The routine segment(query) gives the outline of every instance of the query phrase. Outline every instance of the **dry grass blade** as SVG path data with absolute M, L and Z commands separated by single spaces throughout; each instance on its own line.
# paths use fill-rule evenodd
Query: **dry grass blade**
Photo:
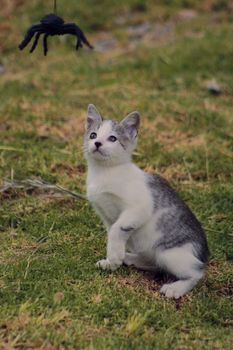
M 9 191 L 10 190 L 23 190 L 28 191 L 38 189 L 43 191 L 50 190 L 68 195 L 74 198 L 84 199 L 85 201 L 86 197 L 86 196 L 82 194 L 67 189 L 55 184 L 52 184 L 41 179 L 36 179 L 35 177 L 35 179 L 15 180 L 5 180 L 4 184 L 2 188 L 0 188 L 0 193 L 5 193 Z

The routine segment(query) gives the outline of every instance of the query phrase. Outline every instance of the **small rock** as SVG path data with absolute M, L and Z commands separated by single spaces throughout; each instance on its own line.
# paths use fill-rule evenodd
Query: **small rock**
M 4 74 L 6 71 L 5 67 L 1 64 L 0 65 L 0 74 Z
M 213 80 L 208 81 L 206 86 L 207 86 L 208 91 L 211 93 L 215 95 L 217 95 L 221 93 L 221 89 L 220 86 L 215 79 L 211 79 Z
M 196 18 L 198 15 L 197 11 L 190 9 L 184 9 L 178 12 L 178 17 L 182 20 L 190 20 Z
M 140 24 L 139 24 L 128 27 L 128 33 L 131 38 L 140 38 L 146 34 L 151 28 L 152 27 L 150 23 L 149 22 L 145 22 Z
M 118 25 L 122 25 L 126 24 L 129 19 L 129 15 L 128 14 L 126 15 L 121 15 L 116 17 L 115 19 L 115 23 Z
M 228 3 L 228 7 L 230 11 L 233 11 L 233 2 L 229 4 Z
M 100 40 L 95 42 L 95 51 L 104 52 L 114 49 L 118 46 L 118 42 L 117 40 L 113 38 L 108 38 L 110 39 L 106 39 Z
M 0 131 L 6 131 L 10 129 L 11 128 L 10 124 L 9 124 L 6 122 L 1 122 L 0 125 Z
M 171 23 L 157 23 L 155 26 L 155 33 L 158 38 L 165 36 L 171 33 L 173 29 L 173 27 Z

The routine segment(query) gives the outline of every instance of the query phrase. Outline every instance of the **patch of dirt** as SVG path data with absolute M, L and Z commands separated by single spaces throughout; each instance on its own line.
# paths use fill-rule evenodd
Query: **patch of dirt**
M 72 166 L 71 164 L 59 163 L 58 164 L 54 164 L 51 168 L 51 172 L 54 173 L 59 173 L 59 175 L 67 175 L 72 178 L 76 178 L 77 176 L 81 176 L 85 173 L 86 169 L 84 165 L 81 164 L 76 166 Z
M 171 166 L 160 169 L 159 173 L 168 180 L 172 180 L 170 179 L 181 181 L 188 180 L 189 178 L 187 173 L 182 165 L 178 164 L 172 164 Z
M 232 264 L 226 261 L 222 261 L 210 260 L 209 265 L 208 263 L 207 275 L 208 275 L 206 284 L 209 290 L 215 294 L 219 296 L 227 297 L 232 298 L 233 296 L 233 287 L 232 278 L 230 278 L 231 275 L 232 277 Z M 224 276 L 229 275 L 229 278 L 226 279 L 228 280 L 221 281 Z
M 233 320 L 232 319 L 228 319 L 222 322 L 222 323 L 224 327 L 233 328 Z
M 113 37 L 110 33 L 104 32 L 99 32 L 95 37 L 95 51 L 102 52 L 110 51 L 116 49 L 119 45 L 119 43 L 117 39 Z
M 117 280 L 121 285 L 133 290 L 143 289 L 149 292 L 152 292 L 156 297 L 161 294 L 159 294 L 159 290 L 163 283 L 167 283 L 170 280 L 172 280 L 172 278 L 167 276 L 164 274 L 156 274 L 148 272 L 141 272 L 136 275 L 124 277 L 123 276 L 119 276 L 118 275 Z M 138 271 L 136 269 L 132 268 L 131 269 Z
M 59 125 L 54 125 L 50 126 L 47 124 L 45 124 L 38 120 L 31 124 L 33 128 L 37 133 L 40 138 L 44 138 L 57 137 L 63 140 L 68 141 L 71 139 L 77 138 L 79 136 L 83 135 L 84 131 L 84 119 L 82 119 L 75 117 L 66 117 L 68 118 L 63 118 L 62 123 Z
M 215 287 L 216 293 L 216 294 L 220 296 L 224 296 L 232 298 L 233 296 L 233 284 L 232 284 L 228 286 L 226 286 L 220 285 Z
M 198 16 L 198 12 L 196 10 L 190 9 L 183 9 L 178 12 L 177 16 L 179 20 L 190 20 L 194 19 Z
M 24 191 L 19 190 L 15 189 L 10 189 L 6 191 L 0 193 L 0 202 L 6 200 L 12 200 L 21 198 L 21 199 L 26 197 L 26 192 Z
M 55 346 L 51 345 L 46 342 L 40 344 L 38 343 L 32 343 L 28 342 L 22 343 L 24 342 L 18 342 L 16 336 L 16 340 L 8 339 L 7 339 L 0 341 L 0 350 L 24 350 L 65 350 L 65 348 L 63 346 L 59 345 L 60 346 Z
M 94 44 L 96 51 L 98 51 L 105 54 L 102 59 L 109 59 L 120 55 L 124 55 L 130 53 L 136 49 L 137 45 L 142 43 L 149 47 L 154 47 L 163 43 L 169 41 L 175 37 L 175 23 L 170 21 L 164 22 L 154 22 L 144 21 L 128 26 L 125 30 L 124 39 L 118 41 L 113 35 L 108 32 L 102 31 L 97 33 L 92 36 L 92 41 Z
M 84 130 L 85 118 L 86 116 L 85 111 L 80 112 L 78 116 L 57 116 L 54 120 L 54 125 L 50 125 L 45 121 L 46 115 L 51 114 L 55 116 L 57 112 L 51 104 L 50 102 L 32 103 L 25 99 L 20 103 L 20 107 L 23 111 L 32 113 L 37 118 L 32 121 L 23 121 L 23 120 L 19 123 L 13 120 L 5 120 L 0 123 L 0 131 L 15 130 L 26 130 L 30 132 L 36 132 L 39 138 L 46 139 L 52 137 L 58 138 L 67 141 L 71 139 L 74 139 L 84 134 Z
M 180 130 L 165 130 L 167 131 L 162 131 L 158 133 L 157 138 L 165 148 L 166 150 L 171 151 L 175 149 L 173 148 L 193 147 L 206 145 L 206 143 L 205 136 L 202 134 L 194 136 L 191 132 L 186 132 L 186 133 Z
M 38 102 L 34 102 L 27 100 L 29 99 L 23 98 L 19 105 L 22 111 L 26 112 L 30 112 L 34 114 L 39 117 L 43 118 L 46 112 L 52 112 L 52 106 L 50 101 Z
M 108 332 L 107 328 L 101 327 L 97 327 L 99 328 L 92 326 L 94 327 L 86 327 L 84 331 L 83 336 L 89 338 L 93 338 L 95 336 L 107 334 Z M 107 323 L 107 321 L 105 318 L 105 322 Z
M 141 24 L 136 26 L 130 26 L 128 29 L 128 38 L 127 49 L 135 50 L 137 45 L 142 43 L 147 47 L 156 47 L 161 45 L 166 42 L 167 43 L 175 39 L 175 27 L 174 23 L 170 22 L 156 22 L 152 23 L 148 22 L 145 22 Z
M 23 5 L 26 1 L 27 0 L 1 0 L 1 15 L 5 20 L 9 20 L 9 17 L 13 15 L 19 7 Z M 12 29 L 10 24 L 6 22 L 2 22 L 4 23 L 0 23 L 0 53 L 2 53 L 4 51 L 6 39 L 9 38 L 9 31 L 10 33 Z
M 148 31 L 150 31 L 152 28 L 152 24 L 149 22 L 146 21 L 144 22 L 130 26 L 128 28 L 128 34 L 130 39 L 136 39 L 144 37 Z
M 4 121 L 0 123 L 0 131 L 6 131 L 10 129 L 11 127 L 10 123 L 6 121 Z
M 148 130 L 153 132 L 155 136 L 155 139 L 159 141 L 167 151 L 171 151 L 175 148 L 205 146 L 207 142 L 204 134 L 193 135 L 191 131 L 185 132 L 180 130 L 176 130 L 177 122 L 173 119 L 165 120 L 159 116 L 153 121 L 146 118 L 143 121 L 143 127 L 146 133 Z M 158 130 L 162 128 L 166 130 Z
M 192 172 L 192 174 L 188 173 L 187 169 L 183 166 L 180 164 L 171 164 L 170 166 L 164 167 L 155 168 L 152 166 L 148 166 L 143 170 L 145 171 L 153 175 L 153 174 L 157 174 L 163 177 L 168 180 L 168 181 L 173 180 L 184 183 L 188 183 L 192 182 L 192 186 L 195 183 L 196 186 L 204 188 L 205 188 L 206 185 L 208 188 L 208 184 L 204 183 L 207 179 L 207 175 L 205 171 Z
M 26 1 L 27 0 L 1 0 L 1 15 L 4 17 L 8 17 L 12 15 L 18 7 L 22 6 Z
M 124 40 L 117 40 L 113 35 L 103 31 L 94 34 L 92 40 L 95 44 L 96 50 L 105 53 L 103 59 L 108 59 L 129 53 L 135 50 L 138 44 L 143 44 L 148 47 L 155 47 L 163 45 L 165 43 L 167 44 L 177 39 L 175 27 L 180 22 L 188 22 L 194 20 L 199 17 L 201 12 L 213 10 L 213 4 L 207 4 L 204 6 L 198 6 L 198 9 L 182 9 L 176 13 L 173 17 L 168 20 L 155 19 L 148 21 L 148 19 L 144 19 L 144 21 L 132 21 L 132 13 L 117 17 L 115 21 L 120 26 L 126 26 L 124 36 Z M 191 31 L 184 34 L 189 37 L 202 38 L 204 33 L 191 32 Z M 163 62 L 167 64 L 170 64 L 166 57 L 160 57 Z M 229 13 L 232 9 L 230 5 L 224 10 L 228 9 Z M 126 25 L 131 23 L 131 25 Z
M 25 239 L 20 240 L 22 241 L 17 242 L 13 242 L 12 245 L 12 249 L 14 249 L 14 254 L 20 256 L 31 252 L 32 253 L 36 251 L 40 248 L 46 245 L 47 244 L 46 242 L 44 243 L 30 242 Z
M 143 129 L 144 127 L 147 132 L 147 130 L 154 131 L 157 133 L 159 133 L 159 129 L 163 128 L 166 130 L 170 129 L 171 131 L 175 129 L 176 126 L 177 128 L 177 123 L 175 119 L 171 117 L 167 116 L 165 117 L 159 114 L 157 114 L 152 120 L 148 118 L 144 118 L 143 121 Z
M 47 315 L 43 313 L 42 314 L 37 316 L 33 316 L 27 311 L 22 311 L 24 312 L 19 311 L 19 313 L 18 317 L 4 321 L 0 324 L 0 327 L 5 329 L 7 331 L 5 332 L 10 332 L 23 329 L 28 325 L 34 325 L 38 327 L 45 327 L 49 326 L 62 327 L 63 323 L 71 324 L 70 323 L 71 321 L 69 317 L 70 316 L 69 312 L 65 309 L 60 309 L 62 310 Z
M 6 71 L 6 69 L 4 65 L 0 64 L 0 75 L 4 74 Z

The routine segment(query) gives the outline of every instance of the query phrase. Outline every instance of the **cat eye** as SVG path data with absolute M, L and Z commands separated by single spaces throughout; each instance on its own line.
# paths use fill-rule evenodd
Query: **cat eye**
M 113 142 L 117 141 L 117 138 L 115 136 L 111 135 L 108 139 L 109 141 Z
M 95 132 L 92 132 L 90 135 L 90 139 L 96 139 L 97 135 Z

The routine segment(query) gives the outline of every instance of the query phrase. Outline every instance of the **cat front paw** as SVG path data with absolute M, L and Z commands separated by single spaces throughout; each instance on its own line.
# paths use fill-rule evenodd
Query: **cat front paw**
M 103 259 L 101 260 L 100 260 L 96 263 L 96 267 L 100 268 L 104 270 L 109 270 L 114 271 L 121 265 L 119 264 L 112 263 L 107 259 Z
M 190 290 L 188 283 L 188 280 L 179 280 L 177 281 L 172 283 L 164 284 L 160 290 L 160 293 L 165 295 L 168 298 L 173 298 L 178 299 L 184 295 L 184 294 Z

